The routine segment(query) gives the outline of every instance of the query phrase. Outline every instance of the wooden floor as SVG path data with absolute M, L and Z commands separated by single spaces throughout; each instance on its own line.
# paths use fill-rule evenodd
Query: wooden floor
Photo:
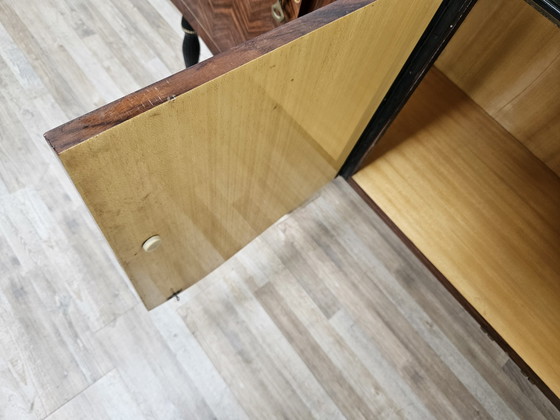
M 560 418 L 559 414 L 519 370 L 344 182 L 337 179 L 303 208 L 287 216 L 203 281 L 150 313 L 143 308 L 58 161 L 41 137 L 44 131 L 181 68 L 179 16 L 165 0 L 130 1 L 38 0 L 24 2 L 0 0 L 0 419 L 47 419 L 311 418 Z
M 371 156 L 367 165 L 354 176 L 355 180 L 409 238 L 556 394 L 560 396 L 560 216 L 560 180 L 556 174 L 496 122 L 444 76 L 435 69 L 430 72 Z

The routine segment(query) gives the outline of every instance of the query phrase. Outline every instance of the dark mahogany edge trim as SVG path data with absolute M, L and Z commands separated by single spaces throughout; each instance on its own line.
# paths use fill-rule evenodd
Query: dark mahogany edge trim
M 353 12 L 375 1 L 376 0 L 340 0 L 290 22 L 209 59 L 179 72 L 104 106 L 49 131 L 43 135 L 57 154 L 127 120 L 174 98 L 259 57 Z
M 556 25 L 560 27 L 560 3 L 555 0 L 524 0 L 529 4 L 539 11 L 542 14 Z
M 539 389 L 559 411 L 560 409 L 560 399 L 543 381 L 490 324 L 467 300 L 453 285 L 430 261 L 414 244 L 390 218 L 352 178 L 348 178 L 347 182 L 365 202 L 386 224 L 451 294 L 458 302 L 479 324 L 482 330 L 505 351 L 532 383 L 536 385 Z
M 338 174 L 347 179 L 357 171 L 365 157 L 391 124 L 412 94 L 471 9 L 477 0 L 443 0 L 440 6 L 387 93 L 349 155 Z

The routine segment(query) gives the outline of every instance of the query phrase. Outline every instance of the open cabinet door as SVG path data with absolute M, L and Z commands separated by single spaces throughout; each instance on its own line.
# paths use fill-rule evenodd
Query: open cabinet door
M 146 306 L 152 308 L 201 279 L 282 216 L 300 205 L 322 186 L 334 178 L 437 9 L 442 0 L 381 0 L 373 1 L 341 0 L 294 21 L 49 132 L 45 136 L 58 155 Z M 156 234 L 161 238 L 161 246 L 152 252 L 143 251 L 144 242 Z

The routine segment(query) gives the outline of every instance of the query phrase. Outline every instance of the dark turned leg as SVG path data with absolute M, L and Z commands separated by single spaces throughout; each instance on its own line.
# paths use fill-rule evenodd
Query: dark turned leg
M 200 46 L 198 36 L 194 30 L 184 17 L 183 17 L 181 21 L 181 25 L 184 32 L 185 33 L 183 42 L 182 47 L 185 66 L 188 67 L 198 63 L 200 54 Z

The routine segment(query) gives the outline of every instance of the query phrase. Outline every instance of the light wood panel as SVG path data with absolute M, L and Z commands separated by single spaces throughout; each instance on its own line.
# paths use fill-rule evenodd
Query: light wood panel
M 555 174 L 438 71 L 434 69 L 426 78 L 398 118 L 354 179 L 426 256 L 482 315 L 556 394 L 560 394 L 560 260 L 560 180 Z
M 404 3 L 391 0 L 379 0 L 363 6 L 355 1 L 357 10 L 213 80 L 62 152 L 60 158 L 146 305 L 151 308 L 203 277 L 280 217 L 304 202 L 312 193 L 333 178 L 439 5 L 439 0 Z M 162 246 L 152 254 L 143 252 L 140 245 L 155 233 L 163 238 Z M 332 5 L 338 10 L 344 2 Z M 213 66 L 211 58 L 205 66 Z M 320 11 L 329 11 L 329 5 Z
M 560 29 L 523 0 L 479 0 L 436 63 L 437 67 L 487 112 L 560 176 L 560 63 Z

